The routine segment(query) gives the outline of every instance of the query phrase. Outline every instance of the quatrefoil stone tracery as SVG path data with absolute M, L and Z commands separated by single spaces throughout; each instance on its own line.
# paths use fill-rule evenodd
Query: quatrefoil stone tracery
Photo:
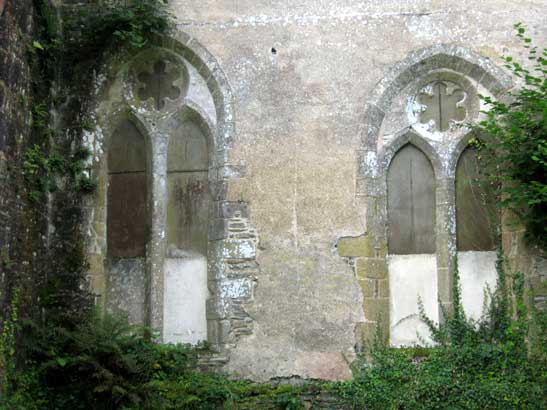
M 416 109 L 420 123 L 429 125 L 432 130 L 443 132 L 450 130 L 451 126 L 455 123 L 461 122 L 465 120 L 468 114 L 465 105 L 467 94 L 458 84 L 448 81 L 436 81 L 428 84 L 420 90 L 416 98 Z
M 181 94 L 181 89 L 173 83 L 181 77 L 178 70 L 172 68 L 170 69 L 164 60 L 157 60 L 152 67 L 152 72 L 146 71 L 141 72 L 138 76 L 138 80 L 144 85 L 138 89 L 138 95 L 141 100 L 144 101 L 151 98 L 154 100 L 155 108 L 159 110 L 163 109 L 165 105 L 165 99 L 176 100 Z

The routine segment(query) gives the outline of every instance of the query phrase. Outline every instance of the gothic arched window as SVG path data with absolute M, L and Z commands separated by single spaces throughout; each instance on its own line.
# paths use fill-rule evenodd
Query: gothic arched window
M 435 231 L 436 211 L 435 176 L 432 164 L 423 152 L 411 144 L 407 144 L 396 153 L 392 160 L 387 173 L 388 241 L 388 260 L 391 304 L 390 302 L 391 340 L 397 345 L 410 345 L 415 343 L 417 333 L 424 335 L 428 333 L 418 314 L 418 304 L 420 299 L 428 315 L 436 321 L 437 291 L 436 238 Z
M 480 172 L 480 167 L 475 149 L 469 147 L 464 150 L 459 159 L 456 171 L 456 210 L 457 232 L 457 247 L 459 251 L 491 251 L 496 249 L 495 236 L 496 228 L 498 221 L 496 206 L 496 200 L 493 188 L 486 178 Z
M 110 258 L 127 258 L 144 257 L 147 239 L 147 160 L 145 138 L 129 120 L 124 120 L 118 126 L 111 137 L 108 149 L 108 161 L 107 234 L 108 254 Z
M 435 181 L 433 169 L 430 162 L 422 152 L 409 143 L 397 153 L 391 162 L 387 176 L 388 192 L 389 235 L 388 245 L 390 254 L 430 254 L 435 252 Z

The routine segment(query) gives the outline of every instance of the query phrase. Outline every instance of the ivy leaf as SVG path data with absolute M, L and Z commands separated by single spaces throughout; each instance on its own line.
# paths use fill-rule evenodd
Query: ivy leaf
M 34 42 L 33 40 L 33 47 L 40 50 L 45 51 L 45 49 L 41 44 L 39 41 L 35 40 Z

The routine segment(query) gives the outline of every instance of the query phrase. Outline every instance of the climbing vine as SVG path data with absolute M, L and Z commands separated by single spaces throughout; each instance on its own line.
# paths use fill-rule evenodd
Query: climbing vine
M 1 377 L 0 386 L 0 395 L 10 394 L 11 381 L 14 376 L 15 366 L 16 344 L 16 328 L 18 321 L 19 295 L 19 290 L 15 289 L 12 293 L 12 297 L 10 303 L 8 311 L 3 319 L 0 335 L 0 373 Z
M 495 100 L 487 95 L 481 97 L 489 108 L 483 112 L 486 117 L 476 128 L 484 138 L 476 144 L 482 152 L 482 157 L 488 174 L 495 182 L 500 183 L 501 206 L 511 210 L 516 214 L 526 229 L 526 237 L 547 252 L 547 65 L 547 48 L 542 49 L 533 44 L 533 40 L 525 35 L 525 28 L 519 23 L 515 25 L 517 35 L 528 51 L 528 64 L 517 63 L 511 56 L 504 57 L 507 67 L 516 78 L 522 80 L 523 86 L 508 94 L 507 100 Z
M 172 20 L 163 2 L 156 0 L 134 0 L 128 3 L 116 1 L 99 4 L 80 5 L 76 7 L 64 6 L 54 6 L 50 0 L 35 0 L 37 36 L 28 47 L 32 55 L 34 92 L 32 113 L 35 142 L 26 152 L 23 172 L 29 187 L 29 198 L 37 203 L 45 193 L 58 190 L 60 185 L 84 193 L 92 191 L 96 185 L 85 171 L 85 162 L 90 153 L 81 147 L 82 133 L 94 129 L 93 121 L 86 115 L 89 108 L 94 78 L 107 55 L 122 50 L 141 49 L 148 45 L 154 37 L 164 34 L 170 29 Z

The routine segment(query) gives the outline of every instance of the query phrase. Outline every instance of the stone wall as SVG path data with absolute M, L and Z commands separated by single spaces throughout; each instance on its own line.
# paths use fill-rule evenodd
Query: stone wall
M 5 312 L 5 303 L 9 301 L 11 291 L 16 284 L 23 288 L 27 285 L 33 287 L 33 279 L 29 271 L 30 264 L 36 256 L 28 245 L 32 240 L 33 220 L 24 209 L 23 194 L 23 179 L 19 168 L 23 161 L 23 152 L 30 142 L 31 120 L 30 110 L 31 88 L 31 79 L 27 45 L 33 29 L 32 10 L 32 0 L 0 0 L 0 6 L 0 311 Z M 27 312 L 31 307 L 25 306 L 22 313 Z
M 389 284 L 386 258 L 387 246 L 382 216 L 385 197 L 374 192 L 374 156 L 382 142 L 372 145 L 369 135 L 396 135 L 402 127 L 395 112 L 397 95 L 421 70 L 407 71 L 408 79 L 398 84 L 401 64 L 417 65 L 429 55 L 456 55 L 482 69 L 473 74 L 471 65 L 465 73 L 473 84 L 499 93 L 510 84 L 496 66 L 503 66 L 499 55 L 525 56 L 525 52 L 513 34 L 512 24 L 522 20 L 531 37 L 544 42 L 547 33 L 543 20 L 545 1 L 537 0 L 518 2 L 500 0 L 451 2 L 442 0 L 420 1 L 260 1 L 209 1 L 171 0 L 170 4 L 177 17 L 177 29 L 197 39 L 217 60 L 220 68 L 225 74 L 234 96 L 235 130 L 228 160 L 231 165 L 245 164 L 244 176 L 227 181 L 226 200 L 246 202 L 258 239 L 255 301 L 245 307 L 253 323 L 252 330 L 229 347 L 229 361 L 223 369 L 234 375 L 263 381 L 275 376 L 341 379 L 350 377 L 349 365 L 361 340 L 376 328 L 376 316 L 389 312 Z M 453 207 L 447 205 L 454 193 L 449 176 L 437 179 L 437 230 L 447 232 L 437 238 L 437 262 L 441 297 L 449 306 L 450 258 L 454 251 Z M 453 71 L 467 68 L 449 57 L 425 69 L 448 67 Z M 439 161 L 440 169 L 453 159 Z M 391 119 L 384 123 L 383 116 L 392 113 Z
M 202 358 L 203 368 L 224 370 L 234 376 L 262 380 L 294 377 L 341 380 L 351 377 L 350 364 L 361 347 L 380 327 L 387 338 L 404 315 L 422 287 L 432 294 L 427 307 L 434 318 L 439 312 L 437 297 L 449 309 L 454 256 L 460 251 L 464 299 L 477 300 L 477 288 L 492 280 L 493 252 L 457 247 L 456 168 L 470 135 L 443 122 L 442 136 L 413 121 L 415 97 L 432 79 L 460 83 L 464 93 L 481 92 L 500 97 L 514 85 L 501 68 L 500 55 L 526 56 L 512 33 L 512 24 L 522 20 L 531 37 L 544 42 L 547 33 L 543 20 L 544 0 L 462 2 L 432 1 L 278 1 L 170 0 L 170 6 L 177 17 L 177 31 L 138 56 L 118 55 L 97 78 L 97 110 L 92 114 L 98 129 L 85 135 L 84 144 L 93 149 L 90 170 L 100 187 L 85 203 L 87 256 L 90 266 L 88 279 L 99 303 L 109 309 L 128 311 L 135 322 L 147 322 L 164 334 L 165 341 L 180 341 L 170 326 L 186 326 L 179 313 L 200 315 L 199 333 L 187 340 L 194 342 L 204 335 L 218 353 Z M 4 307 L 15 282 L 30 302 L 41 281 L 39 272 L 47 247 L 46 211 L 23 206 L 21 165 L 24 151 L 31 142 L 29 49 L 32 32 L 32 1 L 0 0 L 0 307 Z M 396 228 L 389 226 L 388 170 L 392 159 L 409 143 L 425 154 L 433 167 L 435 198 L 434 242 L 429 238 L 428 253 L 391 255 L 388 237 Z M 111 264 L 107 240 L 109 180 L 115 169 L 108 169 L 109 142 L 122 118 L 134 124 L 146 142 L 148 169 L 123 169 L 124 173 L 145 172 L 146 191 L 140 196 L 143 208 L 133 216 L 141 225 L 138 252 Z M 545 307 L 547 265 L 543 257 L 524 243 L 520 227 L 504 231 L 503 244 L 512 270 L 526 272 L 538 306 Z M 187 158 L 178 152 L 169 166 L 169 142 L 179 134 L 200 142 L 193 148 L 204 161 L 188 170 Z M 170 80 L 181 93 L 160 81 L 156 89 L 140 92 L 148 74 L 166 74 L 163 60 L 186 73 Z M 198 271 L 196 283 L 171 276 L 187 265 Z M 412 282 L 406 274 L 410 258 L 428 283 Z M 477 120 L 480 106 L 470 100 L 466 108 L 471 120 Z M 181 200 L 173 200 L 171 180 L 176 180 Z M 459 100 L 450 114 L 460 118 Z M 481 276 L 476 267 L 483 266 L 487 277 Z M 200 254 L 194 260 L 186 248 Z M 25 310 L 38 305 L 28 302 Z

